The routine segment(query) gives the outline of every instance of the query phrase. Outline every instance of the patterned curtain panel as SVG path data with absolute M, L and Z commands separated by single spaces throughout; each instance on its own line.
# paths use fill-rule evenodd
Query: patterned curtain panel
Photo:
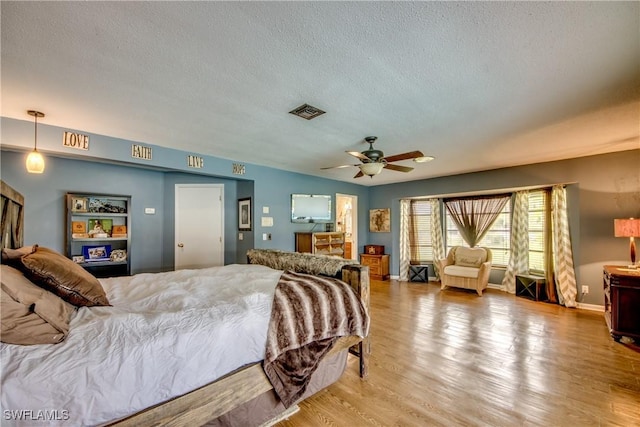
M 484 197 L 480 196 L 475 196 L 471 198 L 467 198 L 449 199 L 444 201 L 447 208 L 462 237 L 470 247 L 474 247 L 482 239 L 496 219 L 506 204 L 510 199 L 510 194 L 505 195 L 489 196 Z
M 569 307 L 576 307 L 576 300 L 577 290 L 568 221 L 567 214 L 566 189 L 560 185 L 552 186 L 552 229 L 553 237 L 552 241 L 555 279 L 559 303 Z
M 410 231 L 410 218 L 409 213 L 411 200 L 400 200 L 400 236 L 399 240 L 400 248 L 400 256 L 399 261 L 400 267 L 399 276 L 399 280 L 404 281 L 409 281 L 408 274 L 410 262 L 410 239 L 409 235 Z
M 553 256 L 553 237 L 551 209 L 551 188 L 545 190 L 547 194 L 545 198 L 545 226 L 544 247 L 545 257 L 544 261 L 545 279 L 545 285 L 548 302 L 558 304 L 558 294 L 555 284 L 555 280 Z
M 515 204 L 513 214 L 510 241 L 510 254 L 508 266 L 502 283 L 506 288 L 507 292 L 514 294 L 516 289 L 515 276 L 518 274 L 524 274 L 528 273 L 529 261 L 529 231 L 528 224 L 529 220 L 528 216 L 529 200 L 527 191 L 520 191 L 515 193 Z
M 441 217 L 441 207 L 442 199 L 430 199 L 431 209 L 431 234 L 433 253 L 434 268 L 436 279 L 440 280 L 440 274 L 437 261 L 441 259 L 445 258 L 445 251 L 443 235 L 443 225 Z

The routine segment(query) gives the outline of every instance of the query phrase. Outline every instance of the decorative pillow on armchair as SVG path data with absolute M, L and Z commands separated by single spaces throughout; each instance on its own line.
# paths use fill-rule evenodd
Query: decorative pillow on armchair
M 473 267 L 478 268 L 480 267 L 482 263 L 486 261 L 487 257 L 486 250 L 478 247 L 474 248 L 469 248 L 460 246 L 456 248 L 454 261 L 457 266 Z

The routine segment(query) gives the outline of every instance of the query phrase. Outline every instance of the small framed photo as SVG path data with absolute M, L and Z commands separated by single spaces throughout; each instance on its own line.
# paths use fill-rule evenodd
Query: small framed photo
M 370 232 L 390 232 L 390 211 L 389 207 L 384 209 L 370 209 Z
M 238 199 L 238 229 L 242 231 L 252 231 L 251 204 L 251 197 L 246 198 Z
M 83 197 L 73 197 L 72 200 L 72 204 L 71 208 L 72 212 L 87 212 L 88 199 Z
M 111 249 L 111 245 L 97 245 L 95 246 L 83 246 L 83 255 L 85 259 L 85 262 L 104 261 L 110 259 Z
M 81 255 L 77 256 L 73 256 L 72 259 L 73 262 L 76 263 L 80 264 L 85 262 L 85 257 Z

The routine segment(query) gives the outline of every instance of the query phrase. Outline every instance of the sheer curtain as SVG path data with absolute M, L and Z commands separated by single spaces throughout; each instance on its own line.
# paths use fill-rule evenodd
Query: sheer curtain
M 443 225 L 441 217 L 441 207 L 442 199 L 430 199 L 431 209 L 431 236 L 433 253 L 434 269 L 436 279 L 440 281 L 440 274 L 438 265 L 439 265 L 437 261 L 445 258 L 445 251 L 443 235 Z
M 529 204 L 528 191 L 519 191 L 515 193 L 515 202 L 511 229 L 509 262 L 502 283 L 508 292 L 514 294 L 516 289 L 515 276 L 518 274 L 524 274 L 528 273 L 529 261 L 529 233 L 528 224 L 529 220 L 528 215 Z
M 576 307 L 576 300 L 577 290 L 568 220 L 567 211 L 566 190 L 564 186 L 560 185 L 552 186 L 551 205 L 553 260 L 554 268 L 555 282 L 558 293 L 558 302 L 568 307 Z
M 447 208 L 462 237 L 470 247 L 474 247 L 484 236 L 487 232 L 510 198 L 509 194 L 505 195 L 481 196 L 475 196 L 471 198 L 464 198 L 448 199 L 443 202 Z
M 400 200 L 400 222 L 399 251 L 400 251 L 399 262 L 400 267 L 399 276 L 399 281 L 409 281 L 408 273 L 410 262 L 410 239 L 409 235 L 410 231 L 410 221 L 409 214 L 411 201 L 407 199 Z

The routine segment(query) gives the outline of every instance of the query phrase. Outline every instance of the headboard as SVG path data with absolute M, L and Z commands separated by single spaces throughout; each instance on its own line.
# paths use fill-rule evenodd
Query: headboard
M 0 245 L 1 248 L 18 248 L 23 246 L 24 207 L 24 197 L 18 192 L 3 181 L 0 181 L 1 185 L 1 202 L 2 206 L 1 231 L 2 231 Z

